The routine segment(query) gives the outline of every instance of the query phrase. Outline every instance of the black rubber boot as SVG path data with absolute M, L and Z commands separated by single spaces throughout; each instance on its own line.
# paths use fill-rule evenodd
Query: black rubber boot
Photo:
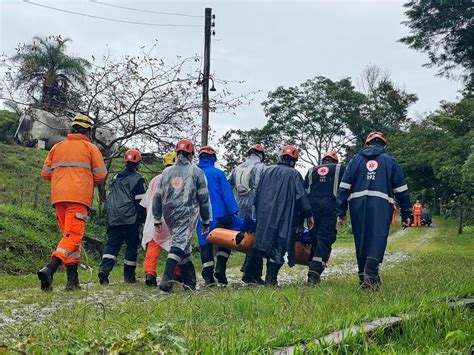
M 279 269 L 283 266 L 269 261 L 267 263 L 267 271 L 265 277 L 265 286 L 278 286 L 277 276 L 278 276 Z
M 50 261 L 47 265 L 37 272 L 38 277 L 41 282 L 41 290 L 46 291 L 52 291 L 52 286 L 53 276 L 54 274 L 62 263 L 62 261 L 58 258 L 54 256 L 53 256 Z
M 99 279 L 99 283 L 102 285 L 109 285 L 109 277 L 108 279 L 109 274 L 104 270 L 99 270 L 98 277 Z
M 254 284 L 263 285 L 264 283 L 263 279 L 261 278 L 263 270 L 263 259 L 258 253 L 254 251 L 251 255 L 247 256 L 244 264 L 242 268 L 244 273 L 242 279 L 242 281 L 248 284 Z
M 226 272 L 228 256 L 220 255 L 218 253 L 217 258 L 217 262 L 216 269 L 214 275 L 217 280 L 219 284 L 227 285 L 228 281 L 226 277 Z
M 156 287 L 157 285 L 157 280 L 155 276 L 151 275 L 146 275 L 145 280 L 145 284 L 148 286 L 152 287 Z
M 135 271 L 136 270 L 136 266 L 126 265 L 124 265 L 124 282 L 130 284 L 137 283 Z
M 216 281 L 214 278 L 214 265 L 211 266 L 203 267 L 201 274 L 204 280 L 206 288 L 207 287 L 212 287 L 216 285 Z
M 366 257 L 357 257 L 358 271 L 359 284 L 361 287 L 364 282 L 364 271 L 365 267 Z
M 320 261 L 312 261 L 309 263 L 308 278 L 308 284 L 315 285 L 320 283 L 320 278 L 325 268 L 323 263 Z
M 195 290 L 196 288 L 196 274 L 195 269 L 193 264 L 190 260 L 183 264 L 180 264 L 181 273 L 184 286 L 185 290 Z
M 380 262 L 376 258 L 367 257 L 365 264 L 364 273 L 364 281 L 361 287 L 368 290 L 377 291 L 379 290 L 381 283 L 380 277 L 378 271 Z
M 212 287 L 216 285 L 216 282 L 214 278 L 214 259 L 213 244 L 206 244 L 201 246 L 200 247 L 200 254 L 202 266 L 202 270 L 201 274 L 204 280 L 206 287 Z
M 168 257 L 166 261 L 165 269 L 159 285 L 160 290 L 164 291 L 165 292 L 171 292 L 172 288 L 172 284 L 173 276 L 174 271 L 178 262 L 177 260 Z
M 65 290 L 69 291 L 80 290 L 81 288 L 79 284 L 78 267 L 77 263 L 72 265 L 68 265 L 66 266 L 67 278 L 67 283 L 65 289 Z

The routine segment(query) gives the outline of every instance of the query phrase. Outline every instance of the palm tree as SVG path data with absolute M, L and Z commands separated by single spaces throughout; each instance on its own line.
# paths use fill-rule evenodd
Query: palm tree
M 18 53 L 14 56 L 11 59 L 19 65 L 18 71 L 15 80 L 15 85 L 17 89 L 21 87 L 25 88 L 27 93 L 40 102 L 41 106 L 45 108 L 64 108 L 67 104 L 67 96 L 71 94 L 75 85 L 82 87 L 86 87 L 86 82 L 87 70 L 91 65 L 87 60 L 80 57 L 69 56 L 65 53 L 66 49 L 66 44 L 72 40 L 58 36 L 40 37 L 35 35 L 31 44 L 24 45 L 18 49 Z M 35 93 L 39 92 L 41 96 L 39 101 L 35 97 Z

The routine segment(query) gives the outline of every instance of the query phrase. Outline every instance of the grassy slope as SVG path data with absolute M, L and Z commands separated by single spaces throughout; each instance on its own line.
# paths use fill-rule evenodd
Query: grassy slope
M 190 352 L 213 353 L 232 353 L 265 352 L 279 346 L 306 341 L 315 351 L 317 346 L 311 340 L 361 321 L 401 313 L 409 313 L 414 317 L 403 324 L 403 333 L 379 334 L 370 342 L 358 338 L 347 341 L 341 351 L 400 352 L 430 353 L 437 351 L 467 353 L 474 338 L 474 315 L 462 309 L 451 311 L 446 308 L 448 298 L 474 295 L 474 235 L 456 236 L 454 225 L 447 221 L 438 221 L 435 229 L 411 229 L 389 246 L 389 252 L 405 251 L 412 256 L 393 268 L 382 270 L 383 290 L 377 294 L 366 293 L 358 289 L 355 275 L 328 278 L 320 287 L 312 288 L 295 284 L 285 287 L 205 290 L 190 294 L 180 292 L 169 296 L 139 285 L 115 284 L 106 289 L 96 286 L 94 272 L 82 271 L 82 280 L 90 279 L 95 282 L 83 291 L 72 294 L 57 289 L 49 295 L 37 290 L 37 282 L 33 276 L 22 277 L 2 276 L 2 302 L 7 308 L 6 314 L 12 314 L 18 306 L 9 300 L 18 299 L 29 315 L 40 312 L 42 306 L 47 308 L 42 317 L 35 315 L 36 322 L 25 321 L 6 326 L 2 341 L 10 345 L 23 343 L 22 347 L 32 352 L 52 352 L 97 350 L 101 347 L 150 350 L 154 346 L 164 350 L 180 352 L 185 348 Z M 64 275 L 59 273 L 56 284 L 64 284 Z
M 60 234 L 57 228 L 54 210 L 50 205 L 50 185 L 41 179 L 40 173 L 47 151 L 13 145 L 0 144 L 0 203 L 0 273 L 26 273 L 35 271 L 44 263 L 59 240 Z M 96 218 L 88 222 L 85 234 L 100 239 L 105 239 L 105 231 L 104 216 L 97 216 L 98 205 L 96 192 L 93 208 L 96 212 Z M 142 168 L 142 174 L 148 182 L 154 175 L 153 171 L 160 171 L 160 164 L 153 164 Z M 118 158 L 112 165 L 110 177 L 121 169 L 122 164 Z M 91 260 L 91 264 L 95 264 L 96 260 Z

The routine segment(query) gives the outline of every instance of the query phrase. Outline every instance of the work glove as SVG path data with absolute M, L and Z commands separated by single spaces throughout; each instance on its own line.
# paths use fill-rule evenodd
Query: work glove
M 240 229 L 241 232 L 254 233 L 256 230 L 256 221 L 252 219 L 252 217 L 248 215 L 244 218 L 242 225 Z

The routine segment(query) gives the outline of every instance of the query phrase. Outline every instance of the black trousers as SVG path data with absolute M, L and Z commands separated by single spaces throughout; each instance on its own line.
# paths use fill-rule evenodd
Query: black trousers
M 311 231 L 310 234 L 312 241 L 311 257 L 321 258 L 324 263 L 328 261 L 332 250 L 332 246 L 336 239 L 336 224 L 337 220 L 336 211 L 336 201 L 332 198 L 323 198 L 316 201 L 311 201 L 313 215 L 315 220 L 315 225 Z
M 124 274 L 125 278 L 134 276 L 135 269 L 137 264 L 138 248 L 140 244 L 139 231 L 139 225 L 137 224 L 129 225 L 109 226 L 107 232 L 107 241 L 100 266 L 100 270 L 109 274 L 115 265 L 122 244 L 125 243 L 126 247 L 124 262 Z

